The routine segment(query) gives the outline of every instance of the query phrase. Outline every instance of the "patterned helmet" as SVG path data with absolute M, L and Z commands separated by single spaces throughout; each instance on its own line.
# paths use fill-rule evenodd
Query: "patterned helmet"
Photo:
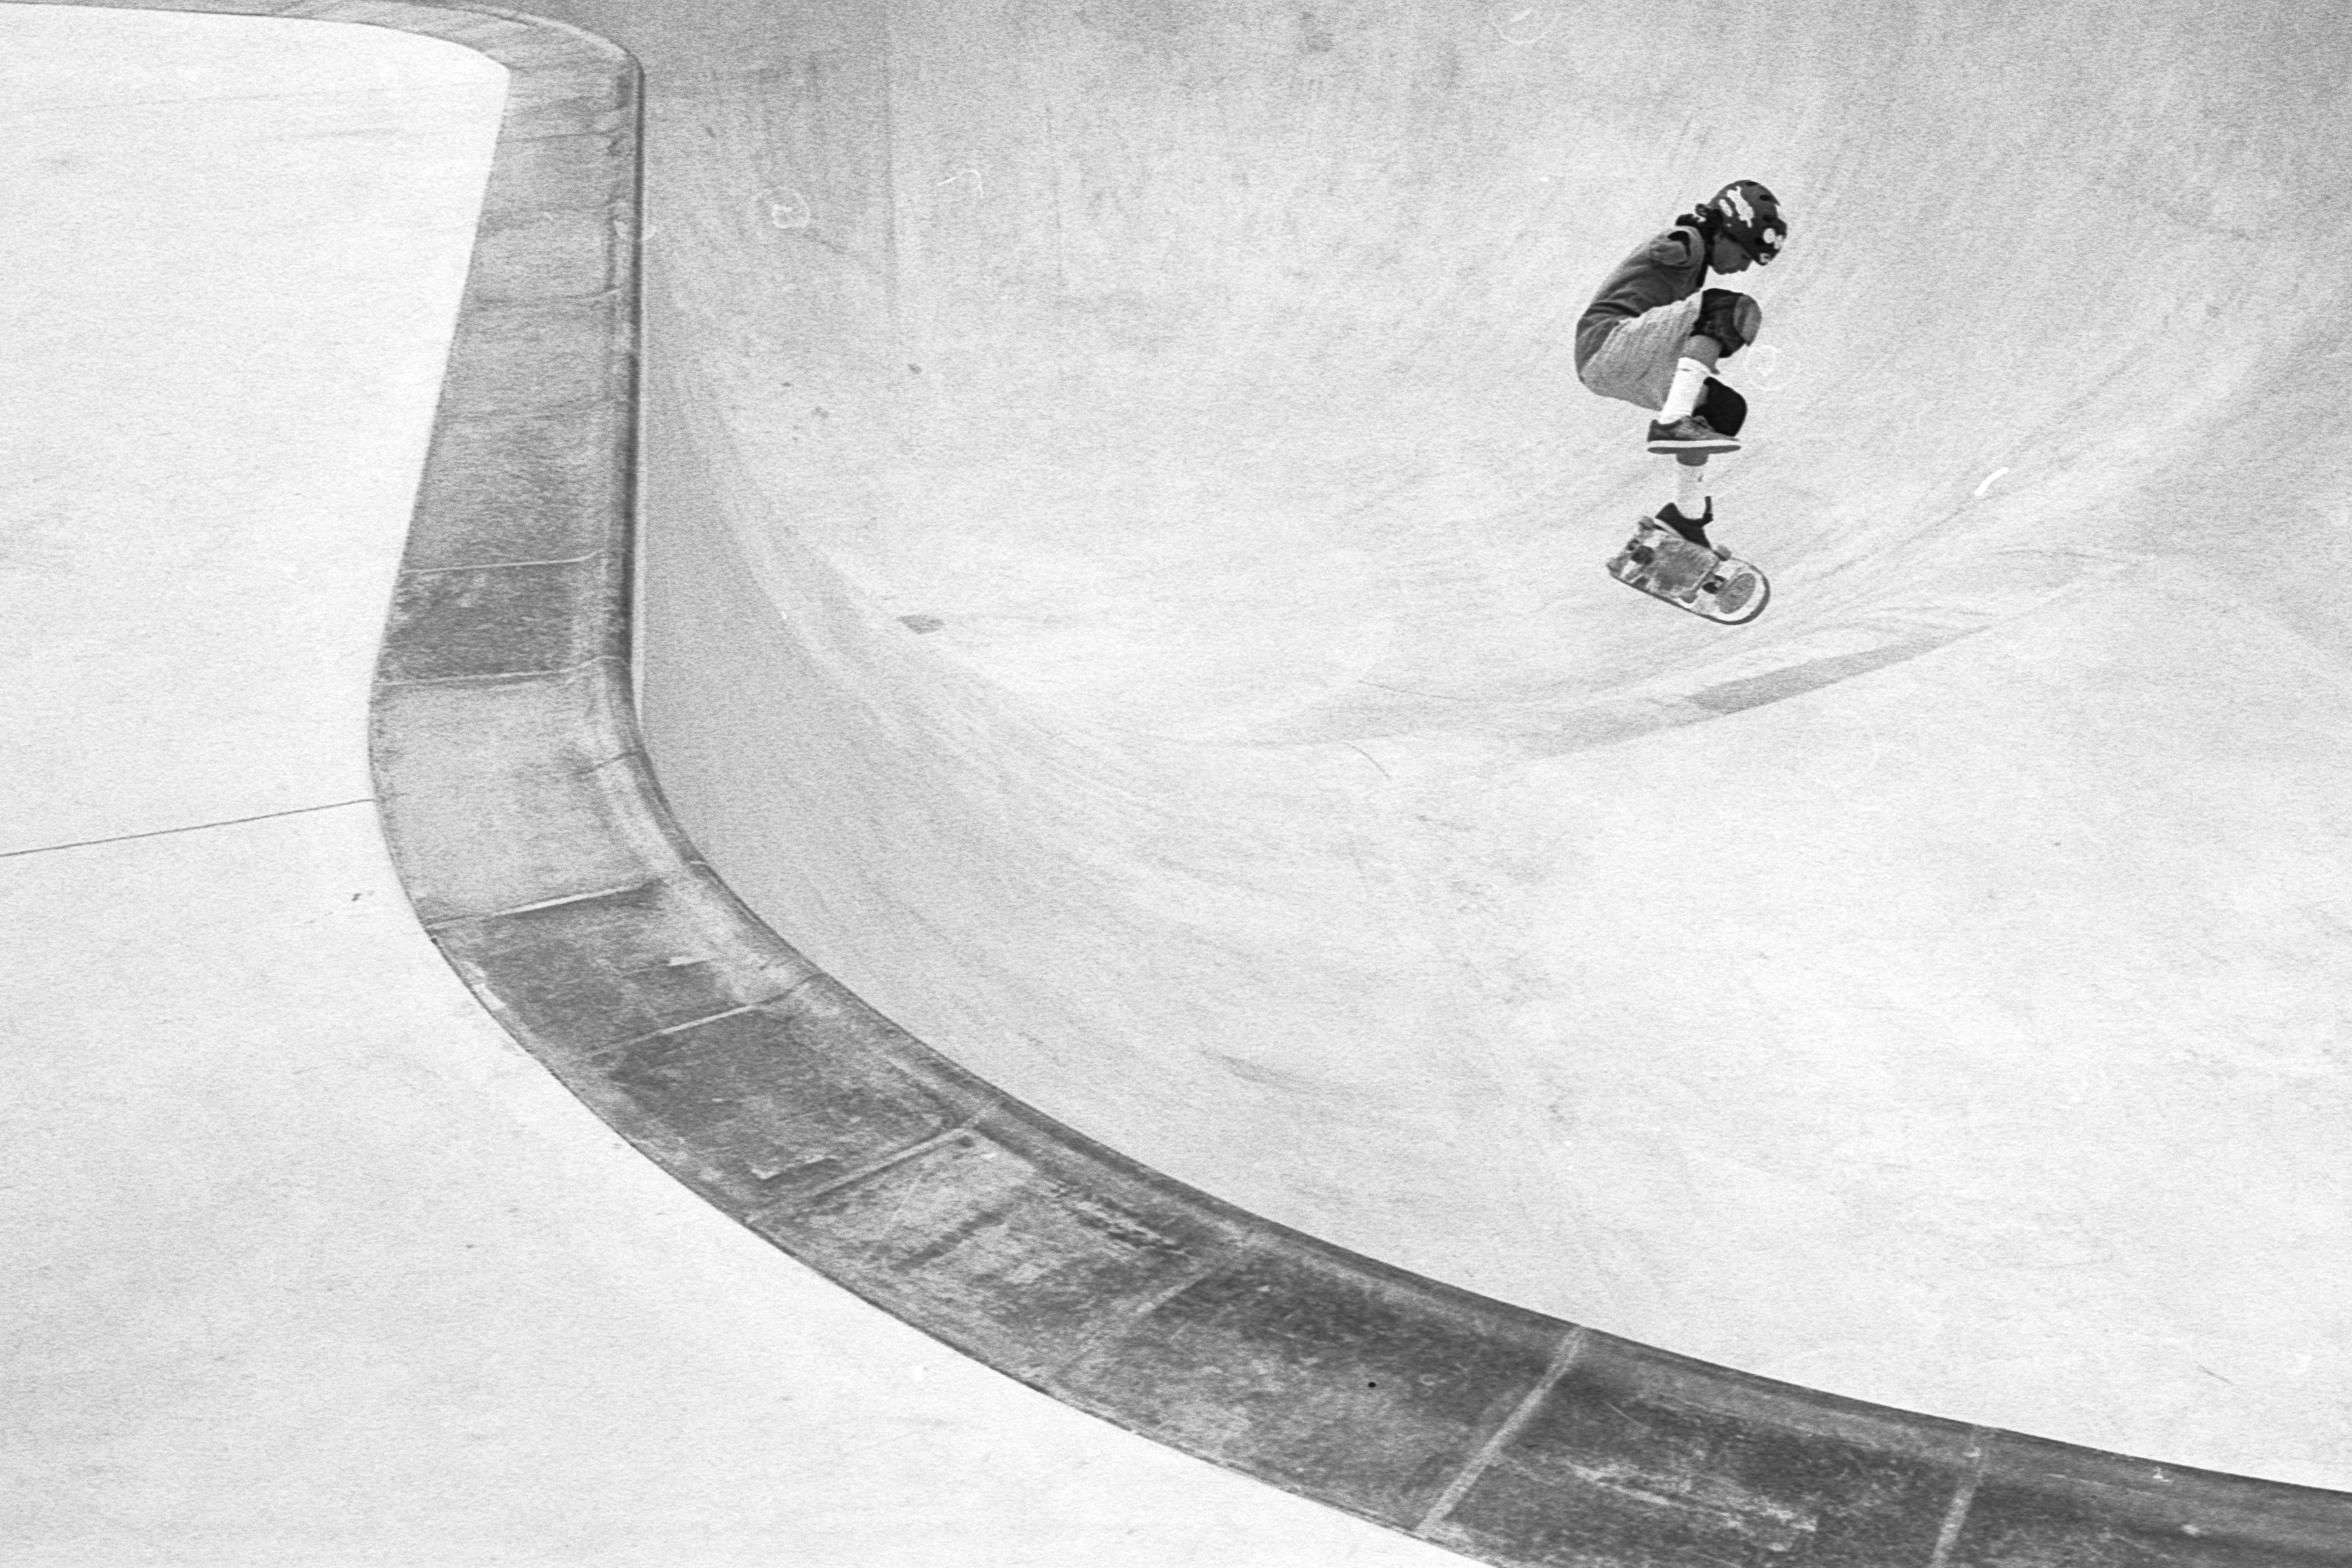
M 1778 201 L 1771 191 L 1759 182 L 1741 179 L 1725 186 L 1706 203 L 1704 210 L 1718 218 L 1719 230 L 1751 255 L 1758 265 L 1767 265 L 1778 256 L 1787 236 L 1787 226 Z

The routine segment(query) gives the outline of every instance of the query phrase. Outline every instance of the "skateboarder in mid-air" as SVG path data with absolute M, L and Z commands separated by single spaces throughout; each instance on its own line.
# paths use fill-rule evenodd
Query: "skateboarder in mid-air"
M 1714 375 L 1716 366 L 1755 341 L 1763 321 L 1759 306 L 1744 293 L 1704 286 L 1710 270 L 1729 276 L 1776 258 L 1785 240 L 1786 225 L 1774 195 L 1759 182 L 1740 179 L 1675 220 L 1673 227 L 1647 240 L 1609 275 L 1580 320 L 1574 342 L 1578 375 L 1591 391 L 1657 411 L 1648 432 L 1647 451 L 1675 457 L 1680 465 L 1675 499 L 1654 514 L 1658 522 L 1692 543 L 1712 549 L 1705 530 L 1714 520 L 1706 468 L 1710 454 L 1736 451 L 1747 412 L 1746 399 Z

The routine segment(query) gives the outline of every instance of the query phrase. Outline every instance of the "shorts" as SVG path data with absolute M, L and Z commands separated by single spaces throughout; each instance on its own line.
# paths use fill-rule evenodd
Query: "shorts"
M 1580 381 L 1594 393 L 1654 411 L 1664 404 L 1685 346 L 1695 327 L 1705 299 L 1700 291 L 1686 298 L 1655 308 L 1639 316 L 1614 322 L 1578 369 Z

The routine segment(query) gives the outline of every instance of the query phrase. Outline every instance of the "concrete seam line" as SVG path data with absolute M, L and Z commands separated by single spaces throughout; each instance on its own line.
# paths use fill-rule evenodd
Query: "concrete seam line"
M 1532 1418 L 1564 1375 L 1583 1354 L 1591 1331 L 1580 1326 L 1571 1325 L 1540 1379 L 1465 1463 L 1414 1527 L 1413 1534 L 1428 1537 Z
M 487 922 L 596 902 L 665 885 L 666 879 L 656 877 L 572 893 L 511 907 L 443 917 L 424 922 L 428 931 Z
M 796 1193 L 791 1196 L 748 1212 L 746 1217 L 754 1224 L 778 1217 L 782 1212 L 801 1207 L 813 1201 L 842 1192 L 920 1158 L 950 1141 L 972 1131 L 991 1109 L 984 1105 L 940 1131 Z
M 38 855 L 183 835 L 374 804 L 374 796 L 362 796 L 342 801 L 331 802 L 233 818 L 211 820 L 149 830 L 0 851 L 0 859 Z
M 1969 1456 L 1970 1461 L 1966 1475 L 1955 1490 L 1945 1521 L 1937 1537 L 1927 1568 L 1949 1568 L 1954 1552 L 1984 1476 L 1985 1460 L 1982 1445 L 1973 1433 Z
M 404 575 L 415 577 L 462 573 L 583 564 L 586 563 L 604 559 L 606 552 L 600 550 L 569 557 L 504 561 L 478 565 L 409 567 L 402 569 Z
M 1231 1241 L 1218 1248 L 1203 1248 L 1207 1254 L 1197 1266 L 1174 1279 L 1163 1288 L 1130 1305 L 1117 1316 L 1108 1313 L 1075 1340 L 1069 1352 L 1056 1362 L 1038 1368 L 1039 1385 L 1053 1390 L 1056 1382 L 1098 1348 L 1126 1332 L 1171 1301 L 1230 1268 L 1247 1252 L 1250 1243 L 1245 1239 Z

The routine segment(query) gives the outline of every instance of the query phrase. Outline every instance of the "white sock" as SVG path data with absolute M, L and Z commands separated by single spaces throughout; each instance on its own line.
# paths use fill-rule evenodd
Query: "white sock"
M 1678 466 L 1675 507 L 1680 515 L 1689 521 L 1704 521 L 1708 501 L 1707 468 L 1706 464 Z
M 1699 360 L 1684 357 L 1679 359 L 1667 396 L 1658 414 L 1658 422 L 1668 424 L 1692 414 L 1702 393 L 1706 380 L 1711 373 L 1710 367 Z

